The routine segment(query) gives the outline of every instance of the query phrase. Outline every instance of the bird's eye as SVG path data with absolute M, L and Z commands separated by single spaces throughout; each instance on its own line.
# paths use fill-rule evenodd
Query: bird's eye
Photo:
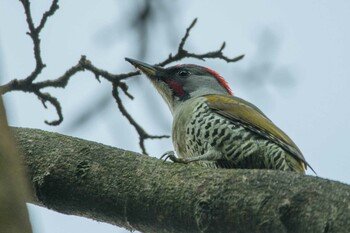
M 178 75 L 182 77 L 188 76 L 190 73 L 191 72 L 184 70 L 182 70 L 178 72 Z

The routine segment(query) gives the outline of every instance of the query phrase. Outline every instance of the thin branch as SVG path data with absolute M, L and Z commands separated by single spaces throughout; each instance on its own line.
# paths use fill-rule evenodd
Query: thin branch
M 223 54 L 223 51 L 226 45 L 225 41 L 218 50 L 201 54 L 191 53 L 184 49 L 184 46 L 188 39 L 191 31 L 195 25 L 197 21 L 197 18 L 195 18 L 187 29 L 185 34 L 181 40 L 178 49 L 177 53 L 175 55 L 169 54 L 168 58 L 162 62 L 155 64 L 159 66 L 164 66 L 174 62 L 177 61 L 181 60 L 185 58 L 195 58 L 201 60 L 205 60 L 206 58 L 210 58 L 214 59 L 215 58 L 224 60 L 229 63 L 232 62 L 236 62 L 240 60 L 245 56 L 241 55 L 233 58 L 229 58 Z
M 102 78 L 110 82 L 113 87 L 113 96 L 117 103 L 119 110 L 128 120 L 134 127 L 139 135 L 140 147 L 145 154 L 146 151 L 144 143 L 146 139 L 156 139 L 170 137 L 164 135 L 158 136 L 149 134 L 136 122 L 123 105 L 118 92 L 118 87 L 123 91 L 125 95 L 131 99 L 135 98 L 128 92 L 128 85 L 121 81 L 134 76 L 139 75 L 140 71 L 118 74 L 113 74 L 107 71 L 94 66 L 91 61 L 86 58 L 83 54 L 78 63 L 67 70 L 60 76 L 54 79 L 48 79 L 43 81 L 35 82 L 34 81 L 42 71 L 45 66 L 42 59 L 40 49 L 40 34 L 50 16 L 54 15 L 58 8 L 58 0 L 53 0 L 49 9 L 43 15 L 38 26 L 34 25 L 31 13 L 30 4 L 29 0 L 20 0 L 24 9 L 29 30 L 28 34 L 31 38 L 33 42 L 34 56 L 36 62 L 36 66 L 30 75 L 23 79 L 18 80 L 14 79 L 4 85 L 0 86 L 0 94 L 4 94 L 13 91 L 21 91 L 35 94 L 42 102 L 46 109 L 46 101 L 55 107 L 59 119 L 50 122 L 45 121 L 46 124 L 53 125 L 58 125 L 63 121 L 63 117 L 61 105 L 57 98 L 48 93 L 43 93 L 42 90 L 47 87 L 64 88 L 68 85 L 70 79 L 77 73 L 83 71 L 90 71 L 98 81 Z M 184 47 L 190 35 L 191 30 L 193 29 L 197 21 L 196 17 L 187 29 L 179 44 L 177 52 L 175 55 L 170 54 L 165 60 L 156 65 L 163 66 L 187 58 L 194 58 L 202 60 L 209 58 L 216 58 L 224 60 L 227 62 L 234 62 L 243 58 L 243 55 L 233 58 L 229 58 L 223 54 L 225 43 L 216 51 L 199 54 L 188 52 Z
M 30 32 L 35 32 L 35 28 L 33 20 L 31 14 L 30 5 L 30 1 L 28 0 L 20 0 L 21 4 L 22 3 L 25 13 L 26 19 L 29 29 Z
M 53 15 L 54 15 L 55 11 L 59 9 L 58 0 L 53 0 L 53 1 L 51 5 L 49 10 L 44 13 L 42 18 L 37 28 L 36 29 L 37 33 L 41 33 L 40 32 L 43 28 L 44 27 L 46 22 L 48 18 L 49 17 Z
M 122 90 L 126 96 L 128 96 L 132 101 L 134 98 L 128 91 L 128 86 L 127 84 L 123 82 L 119 82 L 119 86 Z
M 186 32 L 183 38 L 182 38 L 178 48 L 178 51 L 183 50 L 185 44 L 190 34 L 190 32 L 197 22 L 198 18 L 195 18 L 190 25 L 186 30 Z
M 112 94 L 115 99 L 120 112 L 125 116 L 131 125 L 133 125 L 137 132 L 139 136 L 139 144 L 142 150 L 142 153 L 147 155 L 147 154 L 144 143 L 146 139 L 154 139 L 169 138 L 169 136 L 165 135 L 156 136 L 154 135 L 149 135 L 133 118 L 128 112 L 125 108 L 119 95 L 118 88 L 118 84 L 114 83 L 113 82 L 113 87 Z
M 41 89 L 48 87 L 62 88 L 66 87 L 71 77 L 72 77 L 77 73 L 84 70 L 84 64 L 89 63 L 85 56 L 82 56 L 78 63 L 67 70 L 64 74 L 59 77 L 55 79 L 38 82 L 33 84 L 36 88 Z
M 62 108 L 61 107 L 60 103 L 56 98 L 52 96 L 48 93 L 43 93 L 39 91 L 37 91 L 33 93 L 35 93 L 41 101 L 45 108 L 47 108 L 46 103 L 47 101 L 54 106 L 59 117 L 59 119 L 53 121 L 49 121 L 51 122 L 45 120 L 45 123 L 49 125 L 55 126 L 60 124 L 63 120 Z
M 53 15 L 58 8 L 58 0 L 53 0 L 52 4 L 49 10 L 43 14 L 42 20 L 41 21 L 38 27 L 35 27 L 31 13 L 30 6 L 30 1 L 28 0 L 20 0 L 24 8 L 24 9 L 29 30 L 27 33 L 31 38 L 33 42 L 34 58 L 35 56 L 36 65 L 34 71 L 24 80 L 30 84 L 33 82 L 46 66 L 43 62 L 41 55 L 40 42 L 41 44 L 40 37 L 40 33 L 46 23 L 49 16 Z

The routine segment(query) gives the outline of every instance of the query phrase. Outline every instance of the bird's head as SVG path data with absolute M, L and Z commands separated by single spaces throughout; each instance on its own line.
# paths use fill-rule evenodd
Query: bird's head
M 158 91 L 162 96 L 172 112 L 180 104 L 189 99 L 209 94 L 221 94 L 232 95 L 232 92 L 225 79 L 216 72 L 208 68 L 192 64 L 188 64 L 178 65 L 166 68 L 150 65 L 143 62 L 128 58 L 124 58 L 129 62 L 146 75 Z

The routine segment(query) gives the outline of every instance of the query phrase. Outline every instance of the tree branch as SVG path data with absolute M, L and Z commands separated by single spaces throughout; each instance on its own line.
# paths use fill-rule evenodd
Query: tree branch
M 32 17 L 31 12 L 30 5 L 30 1 L 28 0 L 19 0 L 22 4 L 24 9 L 29 30 L 27 33 L 31 38 L 33 42 L 34 58 L 35 56 L 36 65 L 32 73 L 27 77 L 26 77 L 24 81 L 29 85 L 35 80 L 45 67 L 46 66 L 43 62 L 41 55 L 40 38 L 40 33 L 43 28 L 45 25 L 49 16 L 52 16 L 59 7 L 58 4 L 58 0 L 53 0 L 50 9 L 46 12 L 43 15 L 38 27 L 35 27 Z
M 228 63 L 232 62 L 236 62 L 240 60 L 245 56 L 241 55 L 233 58 L 229 58 L 222 53 L 226 45 L 224 41 L 221 47 L 217 50 L 216 51 L 199 54 L 191 53 L 184 49 L 184 46 L 188 39 L 191 31 L 195 25 L 197 21 L 197 18 L 195 18 L 190 25 L 186 30 L 186 32 L 184 36 L 181 40 L 178 49 L 177 53 L 175 55 L 169 54 L 168 58 L 162 62 L 155 64 L 159 66 L 164 66 L 168 64 L 172 63 L 176 61 L 179 61 L 185 58 L 193 58 L 201 60 L 205 60 L 207 58 L 212 58 L 225 60 Z
M 118 107 L 121 113 L 126 117 L 129 122 L 136 130 L 139 136 L 139 144 L 143 154 L 147 154 L 144 142 L 145 142 L 146 139 L 154 139 L 169 138 L 169 136 L 165 135 L 156 136 L 152 135 L 150 135 L 135 121 L 127 111 L 124 106 L 121 99 L 120 98 L 118 90 L 118 85 L 113 85 L 113 87 L 112 94 L 116 101 Z M 128 96 L 128 93 L 125 89 L 124 91 Z
M 35 94 L 47 109 L 46 102 L 50 103 L 55 109 L 59 119 L 50 121 L 45 120 L 45 123 L 53 126 L 58 125 L 64 120 L 63 116 L 61 104 L 59 100 L 48 92 L 44 93 L 43 89 L 50 87 L 61 88 L 65 88 L 68 84 L 70 78 L 74 77 L 76 73 L 83 71 L 90 71 L 95 77 L 99 82 L 101 77 L 110 82 L 116 91 L 119 86 L 129 98 L 133 99 L 132 95 L 127 90 L 127 84 L 121 81 L 141 73 L 138 71 L 121 74 L 113 74 L 105 70 L 99 68 L 95 66 L 83 54 L 77 64 L 65 71 L 63 75 L 54 79 L 49 79 L 42 81 L 34 82 L 45 67 L 41 54 L 41 47 L 40 34 L 46 24 L 49 17 L 54 15 L 59 7 L 58 0 L 53 0 L 49 9 L 43 13 L 42 17 L 37 27 L 34 24 L 31 12 L 30 4 L 30 0 L 20 0 L 23 6 L 29 31 L 27 34 L 31 37 L 36 65 L 33 71 L 25 78 L 19 80 L 14 79 L 6 84 L 0 86 L 0 94 L 4 94 L 13 91 L 21 91 Z M 243 58 L 243 55 L 233 58 L 229 58 L 222 53 L 225 46 L 225 42 L 218 50 L 201 54 L 191 53 L 184 49 L 184 47 L 189 37 L 190 33 L 197 21 L 195 18 L 186 31 L 179 44 L 177 53 L 174 55 L 170 54 L 165 60 L 156 65 L 164 66 L 174 62 L 179 61 L 185 58 L 193 58 L 203 60 L 207 58 L 213 58 L 225 60 L 227 62 L 234 62 Z M 147 154 L 144 143 L 146 139 L 158 139 L 168 137 L 163 135 L 151 135 L 144 131 L 141 126 L 137 123 L 124 107 L 121 102 L 117 92 L 113 92 L 113 96 L 117 103 L 119 110 L 128 120 L 134 127 L 139 135 L 141 149 L 143 153 Z
M 66 214 L 72 214 L 86 217 L 124 227 L 131 230 L 135 229 L 145 232 L 295 232 L 350 232 L 350 186 L 337 182 L 288 172 L 259 170 L 219 169 L 214 170 L 193 165 L 172 164 L 153 158 L 92 142 L 53 133 L 32 129 L 18 128 L 14 130 L 19 145 L 23 152 L 24 159 L 31 177 L 36 203 Z

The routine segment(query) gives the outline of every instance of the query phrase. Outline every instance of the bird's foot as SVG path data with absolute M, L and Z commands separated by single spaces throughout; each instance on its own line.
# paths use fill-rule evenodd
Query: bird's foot
M 174 151 L 168 151 L 164 153 L 160 158 L 160 159 L 164 159 L 165 162 L 168 158 L 169 159 L 173 162 L 176 163 L 183 163 L 185 164 L 189 162 L 184 159 L 176 157 Z

